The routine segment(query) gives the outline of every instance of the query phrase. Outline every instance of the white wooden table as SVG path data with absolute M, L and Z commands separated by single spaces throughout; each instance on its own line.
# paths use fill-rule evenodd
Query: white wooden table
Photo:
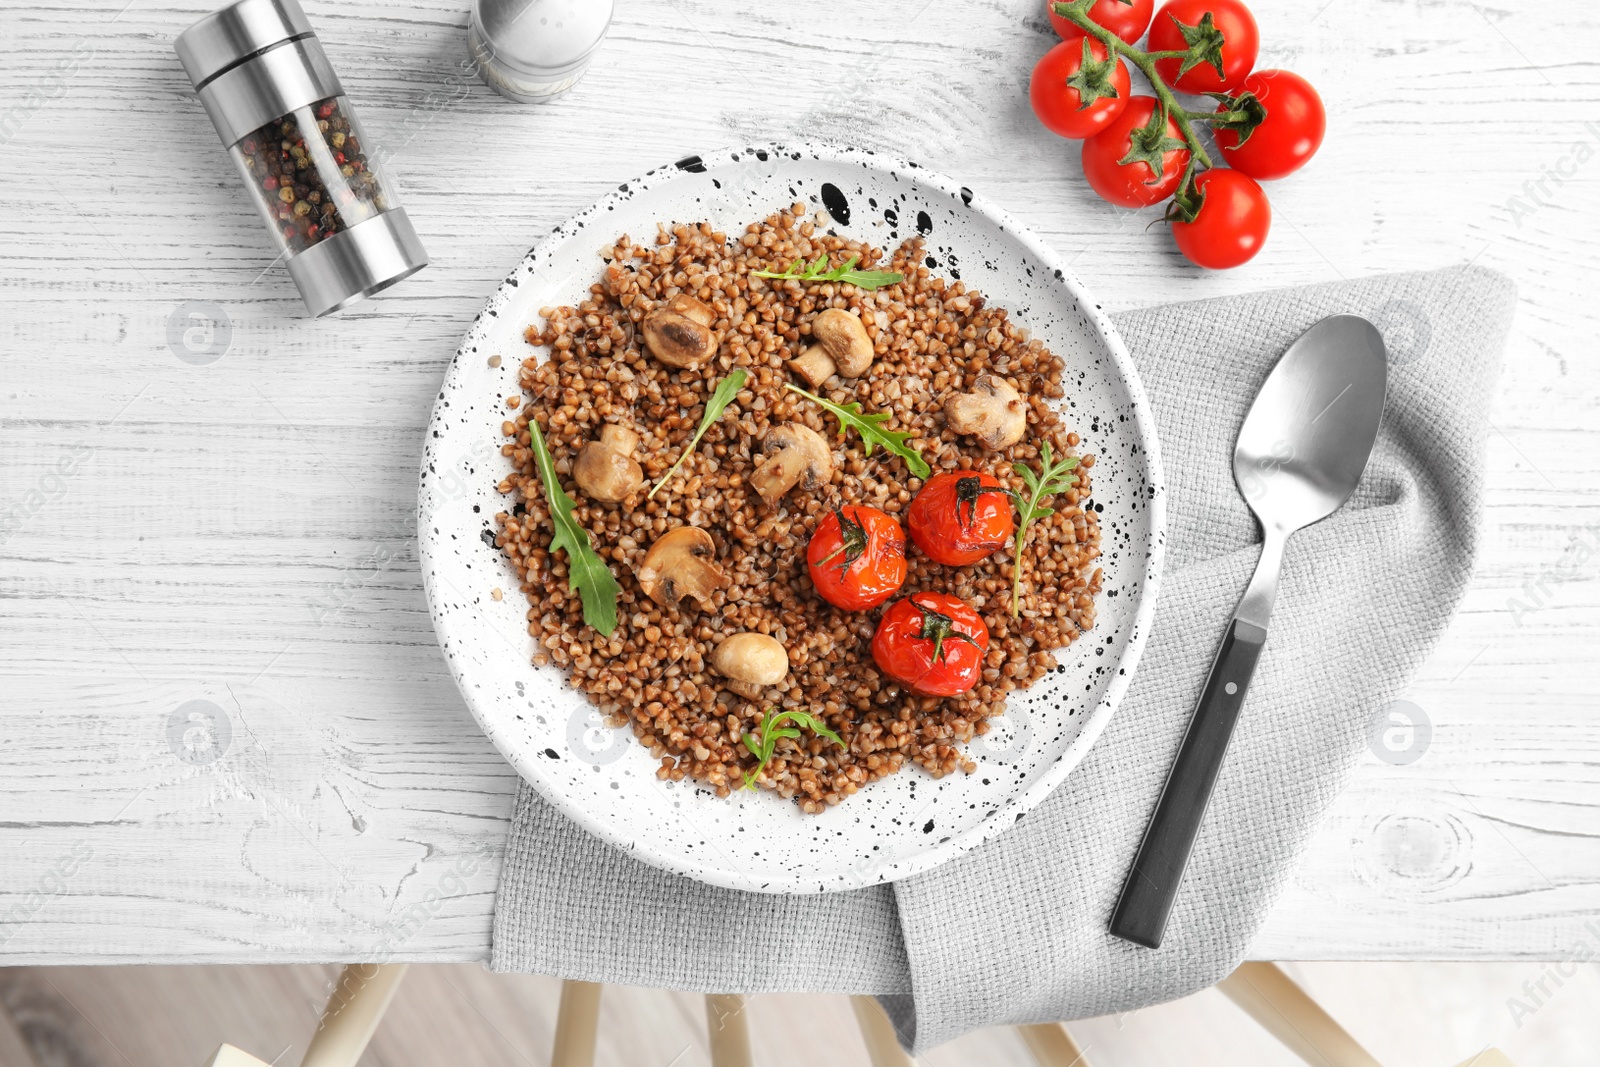
M 1592 56 L 1600 15 L 1577 0 L 1512 12 L 1465 3 L 1257 2 L 1265 65 L 1290 66 L 1319 85 L 1331 110 L 1328 142 L 1308 171 L 1272 188 L 1276 229 L 1258 262 L 1221 276 L 1185 267 L 1163 233 L 1100 205 L 1082 182 L 1075 147 L 1038 129 L 1024 99 L 1029 68 L 1053 39 L 1034 0 L 728 5 L 712 0 L 622 1 L 608 41 L 577 91 L 544 109 L 505 102 L 463 71 L 465 13 L 460 0 L 306 0 L 306 6 L 434 258 L 425 273 L 333 320 L 308 321 L 170 48 L 203 0 L 67 0 L 0 13 L 0 648 L 0 956 L 12 963 L 483 958 L 515 777 L 468 717 L 439 656 L 421 592 L 412 524 L 420 440 L 444 365 L 482 301 L 528 246 L 567 215 L 649 166 L 727 144 L 809 137 L 882 146 L 961 178 L 1041 231 L 1111 309 L 1472 260 L 1512 275 L 1522 297 L 1495 413 L 1481 572 L 1447 639 L 1406 696 L 1431 721 L 1431 735 L 1389 739 L 1422 755 L 1404 766 L 1369 757 L 1304 857 L 1252 953 L 1261 958 L 1564 958 L 1600 909 L 1600 552 L 1595 282 L 1600 281 L 1600 78 Z M 189 712 L 211 706 L 225 716 L 209 749 Z M 191 309 L 228 324 L 183 333 Z

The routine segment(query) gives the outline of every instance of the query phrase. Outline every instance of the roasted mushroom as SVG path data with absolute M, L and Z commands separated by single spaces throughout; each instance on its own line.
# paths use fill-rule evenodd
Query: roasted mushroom
M 836 364 L 823 345 L 819 343 L 810 346 L 797 358 L 786 361 L 786 367 L 803 379 L 814 389 L 818 388 L 837 371 Z
M 1002 378 L 986 373 L 977 378 L 972 392 L 953 395 L 945 401 L 944 410 L 947 424 L 958 433 L 974 435 L 986 449 L 1001 450 L 1017 443 L 1026 431 L 1027 404 L 1016 390 Z
M 770 457 L 749 476 L 750 483 L 768 504 L 776 501 L 798 484 L 809 490 L 827 483 L 832 473 L 832 457 L 827 442 L 817 432 L 802 424 L 792 422 L 773 427 L 763 439 L 762 449 Z
M 720 336 L 710 328 L 715 319 L 714 311 L 703 302 L 685 293 L 680 293 L 645 316 L 642 325 L 646 344 L 653 355 L 663 363 L 676 368 L 692 368 L 709 360 L 717 350 Z
M 874 357 L 874 347 L 860 318 L 842 309 L 830 308 L 817 315 L 811 325 L 812 334 L 824 348 L 835 364 L 838 373 L 846 377 L 858 377 L 870 367 Z
M 644 480 L 641 465 L 631 457 L 639 442 L 638 434 L 617 424 L 605 424 L 597 440 L 587 442 L 580 450 L 573 467 L 574 479 L 581 490 L 592 500 L 607 503 L 617 503 L 624 500 L 641 486 Z
M 712 655 L 712 666 L 728 680 L 727 689 L 753 700 L 759 698 L 764 690 L 779 684 L 787 677 L 789 665 L 788 655 L 782 643 L 770 636 L 753 632 L 743 632 L 728 637 L 717 646 Z
M 665 607 L 676 607 L 685 595 L 690 596 L 702 606 L 708 605 L 715 590 L 726 587 L 731 579 L 715 563 L 715 545 L 709 533 L 697 527 L 683 526 L 670 531 L 657 539 L 646 554 L 635 574 L 649 598 Z

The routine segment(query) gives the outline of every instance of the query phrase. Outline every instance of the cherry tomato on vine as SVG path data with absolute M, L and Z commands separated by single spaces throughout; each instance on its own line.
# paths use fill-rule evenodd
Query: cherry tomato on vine
M 1326 117 L 1322 100 L 1313 86 L 1299 75 L 1284 70 L 1269 69 L 1252 72 L 1241 84 L 1238 92 L 1252 94 L 1266 115 L 1241 143 L 1239 130 L 1229 127 L 1215 127 L 1215 138 L 1222 155 L 1231 167 L 1259 180 L 1281 179 L 1303 166 L 1317 150 L 1323 139 L 1326 127 Z M 1219 112 L 1230 111 L 1230 105 L 1225 103 L 1218 108 Z
M 1183 73 L 1178 73 L 1186 60 L 1176 57 L 1156 60 L 1155 69 L 1169 87 L 1186 93 L 1223 92 L 1237 88 L 1254 66 L 1259 50 L 1259 32 L 1253 16 L 1241 0 L 1169 0 L 1156 13 L 1152 22 L 1147 45 L 1148 52 L 1185 51 L 1198 44 L 1205 48 L 1204 58 Z
M 1121 0 L 1098 0 L 1089 10 L 1090 19 L 1130 44 L 1134 44 L 1143 36 L 1151 21 L 1154 0 L 1132 0 L 1126 3 Z M 1054 11 L 1054 0 L 1046 0 L 1046 10 L 1053 27 L 1062 39 L 1068 41 L 1085 36 L 1085 31 Z
M 1109 58 L 1104 45 L 1088 38 L 1057 44 L 1038 61 L 1031 75 L 1029 95 L 1035 115 L 1046 128 L 1063 137 L 1086 138 L 1101 130 L 1125 108 L 1130 95 L 1129 73 L 1120 58 Z
M 1189 260 L 1199 266 L 1212 269 L 1228 269 L 1245 263 L 1259 251 L 1267 236 L 1271 221 L 1271 208 L 1266 194 L 1254 179 L 1238 171 L 1218 168 L 1205 171 L 1194 179 L 1195 188 L 1204 195 L 1198 213 L 1192 223 L 1176 219 L 1171 222 L 1172 233 L 1179 249 Z
M 908 511 L 907 518 L 911 538 L 922 552 L 937 563 L 953 566 L 965 566 L 982 560 L 1010 541 L 1015 529 L 1010 492 L 990 474 L 967 471 L 951 471 L 934 475 L 917 494 Z
M 825 515 L 815 529 L 807 549 L 808 570 L 818 594 L 831 605 L 851 611 L 864 611 L 884 603 L 899 590 L 907 575 L 906 537 L 898 521 L 877 508 L 847 505 Z
M 963 601 L 947 593 L 919 592 L 897 602 L 886 611 L 871 642 L 872 655 L 881 671 L 916 694 L 941 697 L 954 696 L 970 690 L 980 678 L 989 644 L 989 632 L 981 617 Z
M 1179 184 L 1190 157 L 1177 124 L 1169 117 L 1163 129 L 1158 122 L 1158 100 L 1147 96 L 1134 96 L 1123 110 L 1102 131 L 1085 141 L 1082 152 L 1082 163 L 1087 182 L 1105 201 L 1125 207 L 1144 207 L 1169 197 Z M 1149 165 L 1157 161 L 1162 168 L 1159 173 Z

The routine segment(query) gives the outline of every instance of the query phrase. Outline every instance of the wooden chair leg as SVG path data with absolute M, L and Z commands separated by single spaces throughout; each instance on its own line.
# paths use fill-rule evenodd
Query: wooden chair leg
M 355 1067 L 390 1004 L 409 965 L 405 964 L 353 964 L 345 967 L 326 1005 L 318 1027 L 301 1062 L 301 1067 Z
M 405 964 L 352 964 L 344 968 L 327 1003 L 300 1067 L 355 1067 L 389 1006 L 409 965 Z M 206 1067 L 270 1067 L 265 1062 L 229 1044 L 222 1044 L 208 1062 Z
M 704 997 L 712 1067 L 753 1067 L 753 1063 L 745 996 L 737 994 L 709 994 Z
M 869 1057 L 872 1067 L 914 1067 L 915 1061 L 905 1053 L 899 1042 L 892 1023 L 874 998 L 870 996 L 854 995 L 850 999 Z
M 592 1067 L 595 1055 L 598 1018 L 602 986 L 598 983 L 563 980 L 551 1058 L 551 1067 Z
M 1017 1031 L 1040 1067 L 1090 1067 L 1083 1052 L 1062 1023 L 1046 1023 L 1017 1026 Z
M 1315 1067 L 1382 1067 L 1369 1053 L 1275 964 L 1262 962 L 1244 963 L 1216 987 L 1296 1055 Z

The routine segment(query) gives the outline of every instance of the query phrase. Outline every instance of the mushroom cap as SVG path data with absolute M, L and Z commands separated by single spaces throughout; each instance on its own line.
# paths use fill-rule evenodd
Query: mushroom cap
M 644 477 L 641 465 L 631 458 L 639 437 L 632 431 L 616 424 L 607 424 L 602 429 L 599 439 L 585 443 L 580 450 L 573 466 L 573 477 L 580 489 L 592 500 L 607 503 L 617 503 L 627 498 L 643 484 Z
M 687 293 L 680 292 L 669 299 L 665 308 L 683 315 L 704 326 L 710 327 L 715 320 L 715 312 L 708 304 Z
M 715 317 L 713 310 L 697 298 L 681 293 L 670 299 L 666 305 L 653 310 L 643 319 L 642 328 L 646 344 L 653 355 L 664 364 L 677 368 L 695 367 L 710 359 L 716 352 L 720 338 L 710 326 Z
M 763 499 L 769 503 L 775 501 L 797 485 L 809 490 L 826 483 L 832 475 L 832 455 L 826 440 L 814 430 L 799 422 L 787 422 L 771 428 L 763 440 L 762 449 L 770 457 L 750 475 L 750 480 Z
M 712 655 L 712 666 L 732 683 L 730 687 L 745 695 L 756 695 L 761 690 L 781 683 L 788 675 L 789 659 L 783 644 L 771 636 L 753 632 L 742 632 L 728 637 L 717 646 Z
M 860 318 L 843 309 L 829 308 L 817 315 L 811 325 L 812 334 L 825 348 L 836 364 L 838 373 L 847 377 L 858 377 L 868 369 L 874 359 L 874 347 Z
M 690 596 L 703 605 L 708 603 L 713 591 L 728 586 L 730 579 L 715 562 L 715 544 L 709 533 L 697 527 L 683 526 L 669 531 L 654 542 L 636 571 L 636 576 L 647 595 L 664 607 L 677 606 L 684 596 Z
M 1002 378 L 986 373 L 978 377 L 971 392 L 953 395 L 945 401 L 944 408 L 947 424 L 958 433 L 974 435 L 988 450 L 1001 450 L 1017 443 L 1026 431 L 1027 404 L 1015 388 Z

